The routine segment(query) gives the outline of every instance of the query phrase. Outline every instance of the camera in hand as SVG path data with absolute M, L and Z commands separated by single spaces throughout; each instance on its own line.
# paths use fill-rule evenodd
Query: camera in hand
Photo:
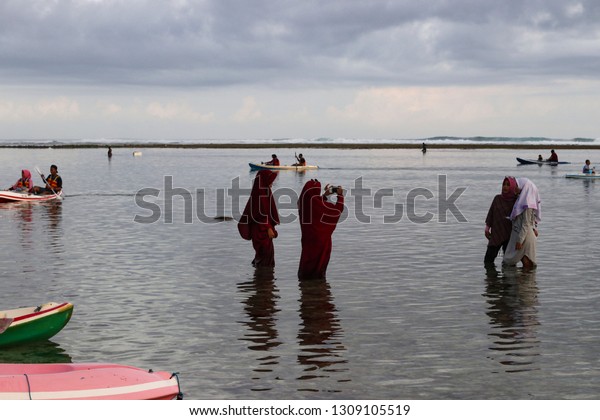
M 331 190 L 333 194 L 339 194 L 341 192 L 341 188 L 336 187 L 332 187 Z

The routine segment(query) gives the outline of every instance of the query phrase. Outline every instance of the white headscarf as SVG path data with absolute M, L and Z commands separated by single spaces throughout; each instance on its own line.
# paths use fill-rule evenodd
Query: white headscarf
M 517 178 L 516 180 L 520 192 L 510 215 L 510 219 L 513 220 L 522 213 L 525 209 L 535 209 L 535 218 L 538 223 L 541 219 L 541 201 L 538 189 L 534 183 L 527 178 Z

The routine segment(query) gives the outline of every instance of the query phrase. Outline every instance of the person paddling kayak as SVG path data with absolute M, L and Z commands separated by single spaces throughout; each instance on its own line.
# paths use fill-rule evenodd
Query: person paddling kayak
M 62 189 L 62 178 L 58 173 L 57 166 L 53 164 L 50 168 L 50 174 L 48 177 L 44 178 L 43 174 L 40 174 L 45 183 L 45 187 L 40 187 L 38 186 L 34 187 L 33 192 L 36 194 L 58 194 Z

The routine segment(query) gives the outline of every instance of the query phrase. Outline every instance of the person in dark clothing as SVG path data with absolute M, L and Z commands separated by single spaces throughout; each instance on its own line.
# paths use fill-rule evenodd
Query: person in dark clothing
M 509 241 L 512 229 L 512 223 L 508 218 L 512 210 L 517 198 L 516 192 L 517 186 L 516 178 L 510 177 L 506 177 L 503 182 L 502 187 L 502 193 L 495 196 L 488 212 L 485 223 L 485 235 L 488 240 L 487 250 L 484 259 L 485 265 L 493 264 L 501 248 L 505 252 Z

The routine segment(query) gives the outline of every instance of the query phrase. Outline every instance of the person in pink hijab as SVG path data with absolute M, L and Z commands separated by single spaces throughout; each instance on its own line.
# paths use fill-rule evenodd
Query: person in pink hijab
M 520 260 L 523 264 L 523 268 L 527 269 L 531 269 L 536 266 L 536 256 L 537 226 L 541 219 L 541 198 L 537 187 L 532 181 L 527 178 L 517 178 L 517 189 L 518 197 L 514 205 L 509 217 L 512 222 L 512 230 L 510 239 L 504 256 L 503 263 L 507 265 L 516 265 Z
M 326 185 L 325 192 L 321 196 L 321 183 L 317 180 L 310 180 L 305 184 L 298 201 L 299 218 L 301 230 L 301 239 L 302 249 L 298 272 L 299 279 L 325 279 L 326 273 L 332 250 L 332 236 L 344 208 L 344 196 L 342 187 L 331 188 Z M 336 203 L 329 202 L 327 197 L 333 194 L 337 194 Z
M 516 192 L 517 188 L 517 183 L 515 177 L 505 177 L 502 186 L 501 194 L 496 195 L 493 200 L 489 209 L 485 222 L 485 236 L 488 240 L 487 250 L 484 259 L 484 264 L 487 265 L 493 264 L 501 248 L 505 253 L 509 241 L 512 229 L 512 223 L 509 218 L 517 198 Z
M 275 201 L 272 192 L 271 187 L 278 173 L 267 170 L 262 170 L 257 173 L 254 181 L 250 196 L 238 224 L 238 229 L 242 238 L 252 241 L 253 247 L 255 251 L 255 256 L 251 264 L 257 267 L 271 267 L 275 265 L 273 239 L 278 236 L 274 227 L 280 223 L 279 216 Z
M 9 188 L 10 191 L 20 192 L 24 193 L 28 193 L 32 191 L 34 187 L 33 181 L 31 178 L 31 174 L 29 170 L 23 168 L 22 172 L 21 177 L 14 185 Z

